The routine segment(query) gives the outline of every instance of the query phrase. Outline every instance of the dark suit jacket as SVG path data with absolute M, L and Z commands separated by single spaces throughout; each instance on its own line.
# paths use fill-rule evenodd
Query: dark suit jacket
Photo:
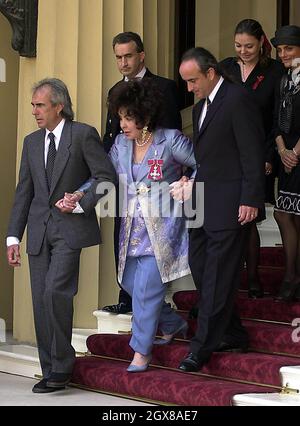
M 246 205 L 263 208 L 264 202 L 264 157 L 263 148 L 264 134 L 262 122 L 258 108 L 246 90 L 240 86 L 229 82 L 225 80 L 219 89 L 212 103 L 199 132 L 199 119 L 204 103 L 204 99 L 196 104 L 193 111 L 193 126 L 195 155 L 198 166 L 196 181 L 204 183 L 204 228 L 211 230 L 217 230 L 234 229 L 239 227 L 238 218 L 238 210 L 240 205 Z
M 163 120 L 160 127 L 182 130 L 182 123 L 179 105 L 179 99 L 177 87 L 175 81 L 152 74 L 147 68 L 145 75 L 145 77 L 153 79 L 159 90 L 162 92 L 164 100 L 164 111 Z M 114 142 L 115 138 L 120 132 L 121 130 L 118 118 L 111 115 L 109 111 L 108 111 L 106 123 L 106 129 L 103 138 L 104 149 L 108 153 Z M 122 80 L 121 80 L 109 90 L 108 97 L 111 92 Z
M 62 236 L 71 248 L 75 249 L 100 244 L 100 232 L 94 208 L 99 197 L 95 193 L 95 189 L 98 183 L 106 181 L 114 182 L 116 178 L 115 171 L 100 142 L 100 138 L 96 129 L 88 125 L 76 122 L 66 121 L 62 133 L 58 151 L 57 151 L 51 187 L 49 193 L 46 181 L 44 157 L 44 148 L 45 130 L 41 129 L 25 137 L 20 168 L 19 181 L 16 190 L 15 199 L 8 228 L 7 236 L 16 236 L 21 241 L 27 223 L 27 252 L 32 255 L 37 255 L 40 250 L 44 236 L 48 219 L 51 213 L 58 226 Z M 84 210 L 84 214 L 68 214 L 62 213 L 55 207 L 55 203 L 64 196 L 64 192 L 73 192 L 92 175 L 96 179 L 92 186 L 82 199 L 80 203 Z

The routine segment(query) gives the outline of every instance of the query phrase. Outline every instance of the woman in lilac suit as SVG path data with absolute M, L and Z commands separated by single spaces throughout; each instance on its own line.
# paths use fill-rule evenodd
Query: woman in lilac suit
M 126 201 L 123 205 L 120 234 L 119 261 L 118 279 L 124 289 L 133 297 L 133 316 L 131 346 L 135 353 L 132 361 L 127 370 L 131 372 L 145 371 L 149 365 L 153 343 L 169 343 L 178 332 L 185 333 L 187 329 L 187 323 L 170 308 L 164 301 L 168 281 L 190 274 L 188 263 L 188 236 L 185 217 L 183 215 L 183 204 L 172 199 L 169 185 L 181 179 L 184 166 L 194 169 L 196 168 L 192 142 L 178 130 L 159 128 L 161 105 L 161 97 L 153 83 L 148 79 L 127 81 L 119 84 L 109 97 L 108 103 L 111 112 L 119 117 L 122 131 L 117 137 L 109 155 L 112 162 L 119 176 L 120 192 L 124 194 Z M 158 329 L 162 332 L 162 338 L 154 340 Z

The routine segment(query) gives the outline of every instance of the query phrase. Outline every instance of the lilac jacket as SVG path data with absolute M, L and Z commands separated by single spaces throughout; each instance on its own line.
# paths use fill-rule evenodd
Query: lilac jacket
M 126 261 L 129 240 L 136 203 L 139 202 L 162 280 L 165 283 L 189 274 L 190 270 L 188 264 L 188 234 L 186 226 L 186 220 L 183 214 L 183 206 L 172 199 L 169 193 L 169 184 L 180 179 L 182 175 L 182 167 L 185 166 L 196 170 L 196 165 L 192 142 L 178 130 L 164 129 L 157 129 L 154 133 L 154 139 L 152 144 L 149 148 L 140 167 L 136 181 L 134 181 L 132 174 L 133 142 L 127 139 L 124 134 L 120 134 L 116 137 L 115 142 L 110 151 L 109 156 L 119 176 L 120 193 L 123 197 L 122 214 L 123 218 L 120 234 L 120 242 L 118 280 L 121 284 Z M 148 162 L 150 160 L 159 160 L 163 160 L 159 170 L 154 170 Z M 153 180 L 149 175 L 151 171 L 162 172 L 162 176 L 155 172 L 153 176 L 158 175 L 158 181 Z

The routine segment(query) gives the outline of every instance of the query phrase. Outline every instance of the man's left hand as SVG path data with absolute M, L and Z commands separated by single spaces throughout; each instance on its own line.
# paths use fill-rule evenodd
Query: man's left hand
M 258 208 L 242 205 L 239 208 L 239 210 L 238 221 L 243 225 L 247 223 L 251 222 L 256 219 L 256 218 L 258 214 Z

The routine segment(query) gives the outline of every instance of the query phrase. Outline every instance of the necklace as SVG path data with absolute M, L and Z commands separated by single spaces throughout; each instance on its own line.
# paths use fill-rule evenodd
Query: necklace
M 241 66 L 242 74 L 242 82 L 246 82 L 248 76 L 246 74 L 246 68 L 245 63 L 242 62 Z
M 138 139 L 135 139 L 135 142 L 138 147 L 142 147 L 146 145 L 150 140 L 152 136 L 152 132 L 151 131 L 146 139 L 143 133 L 142 138 L 142 142 L 140 143 L 139 144 Z
M 241 70 L 242 82 L 246 82 L 246 81 L 248 77 L 251 73 L 255 66 L 254 64 L 254 67 L 251 63 L 250 66 L 249 65 L 248 70 L 245 63 L 241 61 Z

